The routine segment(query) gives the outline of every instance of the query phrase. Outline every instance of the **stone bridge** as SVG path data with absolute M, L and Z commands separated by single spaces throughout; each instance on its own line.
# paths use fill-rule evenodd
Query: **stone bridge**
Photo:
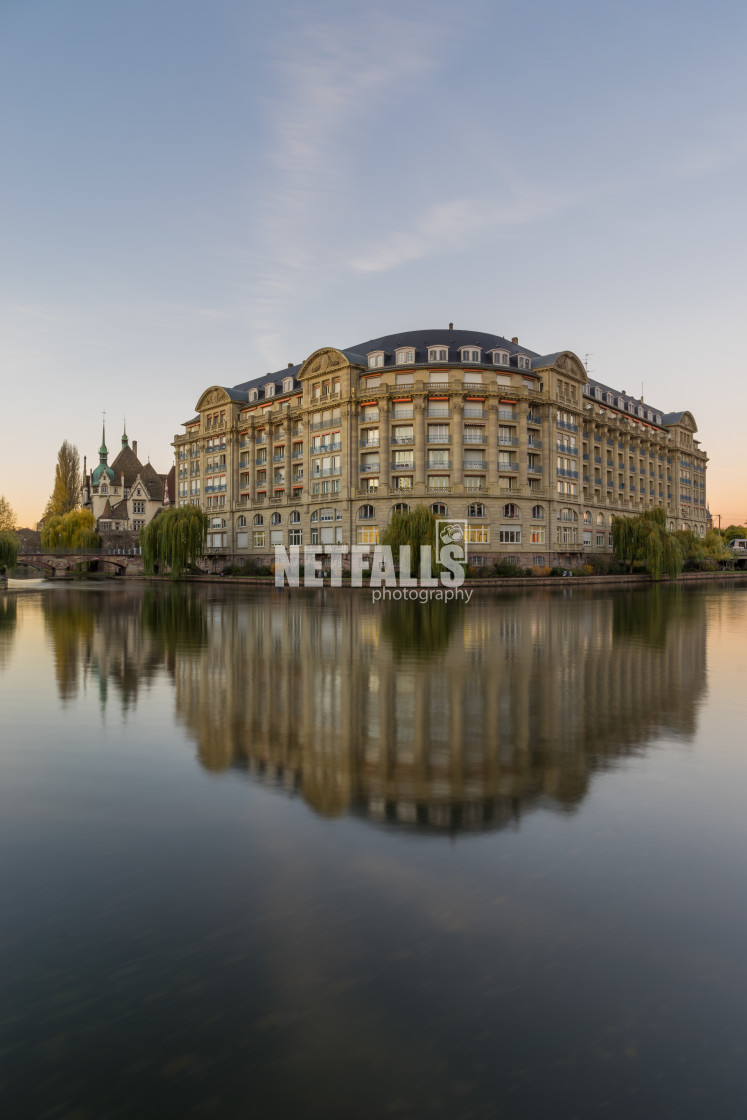
M 19 550 L 17 563 L 36 569 L 49 577 L 63 576 L 67 573 L 80 572 L 96 572 L 122 576 L 130 574 L 142 574 L 143 570 L 142 556 L 133 551 L 103 550 L 84 552 L 63 549 L 55 551 L 37 550 Z

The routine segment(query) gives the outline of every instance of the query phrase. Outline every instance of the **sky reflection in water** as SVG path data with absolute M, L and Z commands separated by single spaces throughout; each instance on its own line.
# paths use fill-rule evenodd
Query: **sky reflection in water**
M 170 588 L 64 588 L 0 597 L 0 803 L 3 1091 L 13 1117 L 272 1116 L 366 1117 L 743 1116 L 747 910 L 744 888 L 745 593 L 738 587 L 590 593 L 578 590 L 475 597 L 470 605 L 371 604 L 363 595 Z

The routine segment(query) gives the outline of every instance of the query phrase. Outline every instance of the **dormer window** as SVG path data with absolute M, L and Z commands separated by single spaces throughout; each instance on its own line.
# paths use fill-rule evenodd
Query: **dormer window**
M 405 364 L 411 364 L 415 362 L 415 354 L 414 350 L 405 348 L 400 348 L 395 351 L 395 356 L 396 364 L 402 365 Z
M 461 361 L 466 363 L 477 362 L 481 362 L 481 350 L 470 347 L 460 348 Z
M 448 361 L 448 349 L 443 347 L 431 347 L 428 351 L 428 362 L 444 361 Z
M 258 391 L 255 387 L 254 389 L 249 390 L 249 401 L 256 401 L 258 398 Z
M 614 398 L 612 393 L 607 393 L 606 396 L 606 402 L 611 405 L 615 404 L 614 403 Z
M 384 351 L 379 351 L 377 352 L 371 352 L 368 356 L 368 364 L 369 368 L 376 368 L 384 365 Z
M 596 399 L 601 400 L 602 398 L 602 393 L 601 389 L 597 387 L 594 391 L 594 396 L 595 394 Z
M 265 398 L 269 398 L 275 395 L 275 383 L 270 383 L 265 386 Z
M 624 409 L 625 407 L 625 402 L 623 398 L 619 396 L 617 404 L 620 409 Z
M 525 355 L 519 354 L 517 358 L 518 369 L 530 369 L 530 358 Z
M 492 352 L 493 364 L 497 365 L 508 366 L 509 364 L 509 355 L 508 351 L 499 349 Z
M 284 393 L 290 393 L 293 389 L 293 377 L 288 377 L 283 380 L 282 387 Z
M 638 406 L 637 412 L 639 417 L 643 418 L 644 414 L 644 410 L 642 406 Z

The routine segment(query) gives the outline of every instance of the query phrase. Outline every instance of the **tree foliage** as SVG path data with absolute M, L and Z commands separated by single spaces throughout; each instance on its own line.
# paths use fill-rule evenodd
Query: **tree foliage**
M 11 569 L 16 566 L 18 551 L 18 542 L 14 533 L 7 531 L 0 531 L 0 570 L 5 568 Z
M 391 547 L 394 560 L 399 563 L 401 546 L 410 546 L 410 567 L 411 575 L 420 576 L 421 546 L 431 546 L 431 570 L 434 574 L 438 569 L 435 561 L 436 523 L 435 514 L 425 506 L 420 505 L 407 512 L 395 512 L 390 523 L 382 532 L 380 538 L 381 543 Z
M 671 578 L 675 578 L 681 572 L 683 564 L 683 551 L 675 533 L 670 532 L 666 527 L 666 513 L 660 508 L 646 511 L 634 517 L 613 517 L 612 525 L 613 551 L 616 558 L 627 564 L 630 572 L 636 562 L 644 564 L 654 580 L 659 580 L 664 572 Z
M 81 480 L 80 459 L 77 447 L 64 440 L 58 452 L 53 490 L 44 512 L 44 519 L 53 516 L 62 516 L 78 508 L 80 499 Z
M 721 532 L 727 543 L 734 539 L 747 539 L 747 527 L 740 525 L 731 525 Z
M 197 506 L 190 505 L 159 512 L 148 525 L 141 530 L 140 537 L 145 572 L 149 574 L 169 568 L 171 576 L 175 578 L 183 574 L 204 552 L 208 525 L 208 515 Z
M 76 549 L 87 551 L 100 548 L 101 540 L 95 528 L 95 519 L 91 511 L 77 509 L 60 516 L 54 515 L 47 518 L 41 535 L 42 547 L 49 550 L 64 549 Z
M 4 496 L 0 495 L 0 531 L 12 531 L 16 529 L 17 525 L 17 520 L 16 515 L 9 502 Z

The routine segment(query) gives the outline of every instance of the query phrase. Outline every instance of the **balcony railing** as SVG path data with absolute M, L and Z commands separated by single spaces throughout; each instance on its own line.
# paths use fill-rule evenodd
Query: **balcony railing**
M 341 474 L 341 467 L 330 467 L 328 468 L 316 469 L 311 471 L 310 476 L 312 478 L 317 478 L 335 476 Z
M 378 448 L 380 444 L 379 438 L 374 440 L 360 440 L 359 444 L 360 448 Z
M 414 471 L 414 462 L 410 461 L 411 462 L 391 462 L 390 467 L 391 471 L 403 472 L 410 472 Z
M 380 468 L 379 462 L 369 464 L 361 464 L 359 473 L 363 474 L 366 473 L 379 472 Z
M 516 447 L 519 445 L 519 441 L 518 437 L 505 437 L 499 436 L 498 441 L 498 447 L 507 446 L 511 446 Z M 531 447 L 535 445 L 530 444 Z M 488 442 L 484 440 L 483 442 Z
M 395 407 L 392 412 L 392 420 L 409 419 L 413 419 L 414 411 L 412 407 L 407 407 L 401 408 Z
M 556 443 L 556 451 L 562 454 L 572 456 L 578 456 L 578 448 L 570 446 L 566 444 Z M 601 463 L 601 458 L 596 456 L 595 457 L 594 462 Z
M 562 477 L 576 479 L 578 478 L 578 470 L 570 470 L 562 468 L 557 468 L 557 476 Z
M 538 425 L 542 423 L 542 417 L 539 415 L 530 411 L 527 415 L 527 422 Z
M 509 409 L 498 409 L 498 419 L 503 420 L 518 421 L 518 411 Z
M 529 464 L 527 469 L 529 474 L 541 474 L 543 469 L 541 465 L 535 464 Z
M 451 444 L 451 438 L 450 434 L 443 434 L 439 435 L 435 434 L 431 434 L 427 436 L 426 443 Z
M 485 413 L 482 407 L 464 405 L 463 414 L 465 419 L 485 419 Z
M 450 470 L 452 465 L 451 460 L 444 460 L 435 462 L 429 461 L 425 464 L 428 471 L 445 470 Z
M 564 430 L 572 432 L 578 432 L 578 425 L 571 422 L 562 421 L 558 419 L 556 422 L 558 427 Z M 595 442 L 599 442 L 595 435 Z
M 360 416 L 359 423 L 364 424 L 379 422 L 380 414 L 378 410 L 367 410 L 361 412 Z
M 487 470 L 488 466 L 487 460 L 464 460 L 463 470 L 468 471 L 483 471 Z M 505 464 L 499 464 L 499 469 L 510 471 L 518 471 L 518 463 L 514 464 Z
M 414 437 L 392 437 L 389 443 L 393 446 L 410 446 L 414 445 Z
M 284 462 L 285 460 L 285 455 L 275 454 L 273 457 L 272 461 L 276 463 L 279 462 Z
M 311 455 L 315 455 L 335 452 L 341 450 L 341 441 L 331 442 L 333 443 L 313 445 L 310 449 Z

